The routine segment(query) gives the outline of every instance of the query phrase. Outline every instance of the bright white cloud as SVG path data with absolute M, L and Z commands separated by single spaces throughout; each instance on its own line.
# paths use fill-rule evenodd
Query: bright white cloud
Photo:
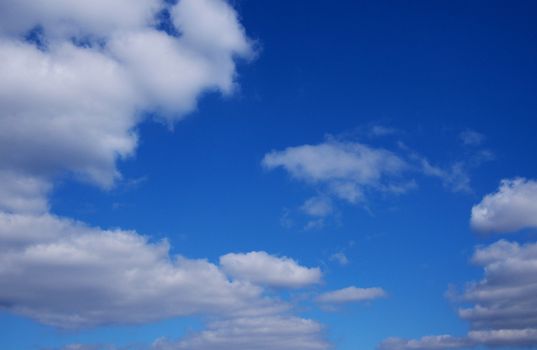
M 322 327 L 316 322 L 311 320 L 285 316 L 271 317 L 241 318 L 219 321 L 209 324 L 207 330 L 191 335 L 180 341 L 174 342 L 163 339 L 156 342 L 153 347 L 156 350 L 220 350 L 224 349 L 243 350 L 257 349 L 262 350 L 326 350 L 330 348 L 323 336 Z
M 381 298 L 387 296 L 386 292 L 381 288 L 376 287 L 374 288 L 359 288 L 352 286 L 341 289 L 324 293 L 320 295 L 315 300 L 320 303 L 335 304 L 339 304 L 357 302 L 361 302 Z
M 310 268 L 299 265 L 295 260 L 285 257 L 276 257 L 261 251 L 242 254 L 231 253 L 220 257 L 220 264 L 225 272 L 236 279 L 250 281 L 257 284 L 275 287 L 281 287 L 298 288 L 314 284 L 320 283 L 322 274 L 319 268 Z
M 146 111 L 157 111 L 161 117 L 171 123 L 194 109 L 199 95 L 207 91 L 219 91 L 226 94 L 233 92 L 236 57 L 249 57 L 253 51 L 233 8 L 221 0 L 182 0 L 172 6 L 158 0 L 141 0 L 134 3 L 124 0 L 72 1 L 58 0 L 46 1 L 8 0 L 0 3 L 0 106 L 0 176 L 7 181 L 0 181 L 0 208 L 13 211 L 46 212 L 46 196 L 55 177 L 65 172 L 108 189 L 120 175 L 116 168 L 116 160 L 132 155 L 137 145 L 136 127 Z M 170 10 L 172 21 L 181 34 L 176 37 L 155 29 L 157 24 L 156 13 L 164 10 Z M 25 40 L 24 36 L 33 31 L 41 40 L 41 45 Z M 23 181 L 28 185 L 23 189 L 20 185 Z
M 485 274 L 480 281 L 468 283 L 461 297 L 464 302 L 474 304 L 459 309 L 459 316 L 470 323 L 470 331 L 465 337 L 437 336 L 425 337 L 419 340 L 408 340 L 397 338 L 388 339 L 379 346 L 381 350 L 414 350 L 460 348 L 464 348 L 483 345 L 492 347 L 505 346 L 515 347 L 520 346 L 536 347 L 537 341 L 537 243 L 531 243 L 521 244 L 502 240 L 487 246 L 478 248 L 475 252 L 472 261 L 477 265 L 483 267 Z
M 138 141 L 136 126 L 142 121 L 145 112 L 152 112 L 170 124 L 196 108 L 198 97 L 207 92 L 233 93 L 235 86 L 235 58 L 251 58 L 253 50 L 233 8 L 224 0 L 180 0 L 174 5 L 157 0 L 126 1 L 8 0 L 0 2 L 0 134 L 0 306 L 3 310 L 32 318 L 42 323 L 63 328 L 75 328 L 114 324 L 137 324 L 186 315 L 201 315 L 210 318 L 208 329 L 174 344 L 180 348 L 211 349 L 222 346 L 245 348 L 262 343 L 265 349 L 321 350 L 328 347 L 318 323 L 289 315 L 290 304 L 266 297 L 262 285 L 297 287 L 319 282 L 321 274 L 318 268 L 306 268 L 287 258 L 278 258 L 262 253 L 229 255 L 226 261 L 233 257 L 261 257 L 260 265 L 271 272 L 246 270 L 231 264 L 235 279 L 231 281 L 221 267 L 210 262 L 170 255 L 167 241 L 155 242 L 133 231 L 101 229 L 49 214 L 47 199 L 56 177 L 68 175 L 108 189 L 121 177 L 115 163 L 134 154 Z M 160 11 L 168 11 L 177 35 L 157 30 Z M 65 349 L 104 348 L 100 346 L 72 344 Z
M 480 203 L 476 205 L 472 208 L 471 219 L 471 225 L 476 230 L 484 232 L 512 232 L 527 228 L 537 228 L 537 181 L 521 178 L 508 180 L 506 179 L 501 181 L 500 186 L 497 192 L 485 196 Z
M 0 213 L 0 296 L 4 309 L 33 318 L 43 323 L 66 328 L 123 323 L 142 323 L 181 315 L 200 314 L 227 315 L 275 312 L 287 308 L 282 304 L 262 298 L 262 290 L 247 281 L 229 281 L 225 274 L 215 265 L 204 260 L 192 260 L 182 257 L 169 257 L 169 245 L 165 242 L 149 242 L 147 238 L 131 231 L 95 229 L 80 223 L 46 214 L 40 216 L 8 214 Z

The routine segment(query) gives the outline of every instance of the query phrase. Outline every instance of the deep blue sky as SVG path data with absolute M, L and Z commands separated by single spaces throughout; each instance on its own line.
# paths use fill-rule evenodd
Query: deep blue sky
M 469 325 L 457 317 L 456 306 L 444 296 L 450 284 L 461 286 L 482 276 L 482 270 L 468 263 L 475 246 L 495 242 L 499 237 L 474 233 L 469 226 L 470 210 L 486 194 L 496 190 L 501 179 L 517 177 L 536 178 L 537 122 L 537 1 L 262 1 L 242 0 L 233 2 L 248 35 L 256 41 L 257 55 L 252 61 L 241 60 L 238 69 L 238 91 L 230 97 L 208 92 L 201 97 L 196 111 L 170 129 L 158 120 L 158 115 L 138 126 L 140 140 L 136 155 L 118 163 L 124 179 L 109 192 L 63 177 L 50 199 L 52 213 L 81 220 L 95 226 L 133 229 L 156 240 L 167 238 L 172 246 L 172 253 L 216 262 L 223 253 L 262 250 L 276 255 L 292 257 L 305 266 L 320 266 L 324 273 L 324 283 L 313 290 L 318 292 L 352 286 L 382 286 L 390 296 L 370 303 L 351 305 L 338 312 L 325 312 L 306 303 L 298 313 L 325 323 L 329 336 L 338 350 L 374 349 L 379 342 L 391 336 L 414 338 L 430 334 L 464 335 Z M 337 213 L 320 229 L 304 230 L 305 219 L 298 208 L 317 191 L 281 169 L 267 170 L 262 165 L 263 156 L 273 150 L 324 142 L 329 136 L 397 151 L 399 141 L 444 169 L 456 162 L 469 162 L 474 151 L 461 143 L 460 133 L 470 129 L 485 136 L 480 147 L 494 155 L 493 159 L 468 168 L 472 191 L 456 193 L 436 179 L 415 173 L 417 187 L 402 195 L 371 194 L 366 205 L 336 201 Z M 0 314 L 0 328 L 12 330 L 3 334 L 0 343 L 4 349 L 27 349 L 37 342 L 50 346 L 79 342 L 126 344 L 151 341 L 160 336 L 177 337 L 192 324 L 186 318 L 142 326 L 108 327 L 78 331 L 58 331 L 14 315 Z M 397 130 L 396 134 L 378 138 L 369 137 L 366 131 L 377 124 Z M 350 263 L 342 267 L 329 258 L 336 252 L 344 252 Z M 520 241 L 536 239 L 531 231 L 515 236 Z M 294 225 L 281 225 L 286 212 L 293 218 Z

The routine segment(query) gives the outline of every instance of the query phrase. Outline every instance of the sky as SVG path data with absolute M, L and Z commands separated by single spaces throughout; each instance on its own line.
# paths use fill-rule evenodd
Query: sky
M 413 1 L 93 0 L 0 0 L 0 348 L 8 350 L 351 350 L 537 349 L 537 21 L 537 3 L 530 1 Z

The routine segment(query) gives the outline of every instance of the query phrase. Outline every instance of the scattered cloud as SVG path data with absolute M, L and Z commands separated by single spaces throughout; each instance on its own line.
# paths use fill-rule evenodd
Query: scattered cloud
M 274 287 L 298 288 L 320 283 L 322 275 L 320 268 L 309 268 L 299 265 L 295 260 L 285 257 L 276 257 L 261 251 L 242 254 L 231 253 L 221 257 L 220 261 L 223 271 L 237 280 L 245 280 L 256 284 Z
M 475 230 L 483 232 L 512 232 L 527 228 L 537 228 L 537 181 L 521 178 L 502 180 L 497 192 L 486 195 L 479 204 L 473 206 L 471 214 L 471 225 Z
M 153 344 L 153 350 L 219 350 L 223 349 L 246 350 L 254 349 L 265 350 L 326 350 L 332 347 L 324 340 L 322 327 L 315 321 L 293 317 L 280 317 L 237 318 L 230 320 L 217 321 L 209 324 L 207 329 L 201 332 L 193 334 L 180 341 L 173 341 L 162 339 Z
M 178 342 L 179 348 L 214 348 L 216 342 L 225 342 L 226 333 L 244 337 L 230 341 L 237 348 L 251 348 L 252 341 L 262 341 L 267 347 L 311 350 L 328 348 L 320 324 L 290 315 L 291 305 L 276 298 L 267 298 L 262 282 L 293 287 L 317 282 L 322 274 L 318 268 L 304 268 L 290 259 L 262 255 L 265 271 L 239 270 L 232 281 L 219 265 L 203 260 L 171 255 L 167 241 L 154 242 L 137 232 L 119 229 L 107 230 L 50 214 L 48 200 L 56 178 L 69 176 L 109 190 L 122 177 L 115 163 L 133 155 L 138 144 L 137 126 L 148 116 L 157 116 L 170 127 L 195 109 L 200 96 L 210 91 L 228 95 L 235 91 L 236 59 L 251 59 L 254 50 L 233 8 L 224 0 L 183 0 L 176 2 L 155 0 L 53 1 L 8 0 L 0 2 L 0 106 L 0 289 L 0 309 L 60 328 L 76 328 L 118 324 L 135 324 L 188 315 L 204 316 L 209 321 L 207 330 Z M 100 346 L 72 344 L 65 349 L 104 348 Z M 229 272 L 231 255 L 226 257 Z M 236 334 L 237 325 L 244 328 Z M 236 254 L 236 258 L 252 256 Z M 137 185 L 131 181 L 124 186 Z
M 471 192 L 470 178 L 465 165 L 463 162 L 456 162 L 446 169 L 432 165 L 427 159 L 422 159 L 421 162 L 423 173 L 428 176 L 439 178 L 447 189 L 448 188 L 455 192 Z
M 359 288 L 352 286 L 346 288 L 324 293 L 318 296 L 316 299 L 317 302 L 325 304 L 340 304 L 356 302 L 361 302 L 386 297 L 387 293 L 381 288 L 376 287 L 374 288 Z
M 295 179 L 304 181 L 308 183 L 321 186 L 334 196 L 351 203 L 355 203 L 363 199 L 364 193 L 367 189 L 386 190 L 390 189 L 385 183 L 390 179 L 398 176 L 408 168 L 408 164 L 401 158 L 395 154 L 385 149 L 375 148 L 359 143 L 330 140 L 317 145 L 306 145 L 288 148 L 282 151 L 273 151 L 264 156 L 262 163 L 267 169 L 283 168 L 289 172 Z
M 385 341 L 378 347 L 383 350 L 407 350 L 462 348 L 478 346 L 488 346 L 492 347 L 505 346 L 537 346 L 537 278 L 537 243 L 530 243 L 522 244 L 501 240 L 488 246 L 477 248 L 472 259 L 473 263 L 483 268 L 485 276 L 479 281 L 468 283 L 459 299 L 465 303 L 469 303 L 474 305 L 462 307 L 458 310 L 459 317 L 469 322 L 471 329 L 465 337 L 454 337 L 446 335 L 425 337 L 418 340 L 408 340 L 397 338 L 392 338 Z
M 462 159 L 446 165 L 437 165 L 399 141 L 393 150 L 329 136 L 323 143 L 313 145 L 309 144 L 291 147 L 281 150 L 274 150 L 266 154 L 262 160 L 263 167 L 270 170 L 282 168 L 294 179 L 313 187 L 317 195 L 305 201 L 300 209 L 304 214 L 315 217 L 306 224 L 306 229 L 322 228 L 328 216 L 333 215 L 338 201 L 354 204 L 359 204 L 367 210 L 368 199 L 376 194 L 387 195 L 385 194 L 400 195 L 418 188 L 417 177 L 422 176 L 438 178 L 446 188 L 454 192 L 472 193 L 470 173 L 472 169 L 493 158 L 491 151 L 480 149 L 473 150 Z M 380 135 L 397 133 L 397 130 L 373 124 L 370 128 L 369 136 L 373 132 Z

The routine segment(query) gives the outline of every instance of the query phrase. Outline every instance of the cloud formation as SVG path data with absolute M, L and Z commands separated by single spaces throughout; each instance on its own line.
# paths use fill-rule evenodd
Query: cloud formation
M 361 302 L 386 297 L 387 293 L 381 288 L 376 287 L 374 288 L 359 288 L 352 286 L 345 288 L 321 294 L 316 299 L 317 302 L 327 304 L 340 304 L 356 302 Z
M 230 254 L 222 257 L 224 267 L 202 260 L 196 260 L 170 255 L 167 241 L 153 242 L 133 231 L 117 230 L 103 230 L 48 214 L 38 215 L 0 213 L 0 309 L 32 318 L 42 323 L 62 328 L 76 328 L 115 324 L 135 324 L 188 315 L 202 315 L 210 319 L 207 329 L 179 341 L 158 343 L 157 349 L 216 349 L 228 346 L 247 349 L 256 344 L 264 344 L 262 349 L 328 349 L 321 325 L 313 321 L 290 315 L 291 305 L 280 300 L 264 296 L 265 290 L 258 284 L 265 284 L 291 288 L 319 282 L 321 271 L 317 268 L 306 268 L 287 258 L 277 258 L 266 253 Z M 260 269 L 241 270 L 241 263 L 252 263 Z M 231 281 L 226 274 L 231 269 L 237 278 Z
M 0 213 L 0 303 L 3 309 L 33 318 L 43 323 L 64 328 L 75 328 L 111 324 L 142 323 L 178 316 L 197 314 L 237 314 L 258 312 L 262 313 L 278 311 L 287 308 L 277 302 L 264 300 L 261 289 L 246 280 L 230 282 L 219 267 L 205 260 L 193 260 L 182 257 L 170 257 L 168 242 L 149 242 L 147 238 L 131 231 L 117 230 L 105 230 L 89 227 L 81 223 L 46 214 L 41 216 L 21 215 Z
M 537 346 L 537 243 L 530 243 L 522 244 L 501 240 L 488 246 L 477 248 L 471 261 L 484 269 L 484 276 L 480 281 L 468 283 L 463 293 L 458 297 L 462 302 L 474 304 L 468 307 L 463 307 L 458 310 L 459 317 L 469 322 L 470 330 L 465 337 L 442 336 L 430 336 L 415 340 L 392 338 L 385 341 L 378 347 L 383 350 L 414 350 L 458 348 L 464 348 L 484 345 L 493 347 L 500 346 Z
M 537 228 L 537 181 L 523 178 L 503 179 L 497 192 L 486 195 L 479 204 L 473 206 L 471 214 L 471 225 L 475 230 L 483 232 L 512 232 L 527 228 Z
M 331 140 L 317 145 L 305 145 L 288 148 L 282 151 L 273 151 L 265 155 L 262 164 L 268 169 L 282 168 L 288 171 L 293 178 L 312 184 L 322 186 L 335 197 L 353 203 L 363 200 L 365 191 L 371 189 L 391 191 L 391 187 L 386 180 L 396 177 L 408 168 L 407 163 L 401 158 L 388 150 L 370 147 L 364 144 L 352 142 L 343 142 Z
M 0 209 L 10 211 L 47 212 L 46 196 L 55 177 L 66 173 L 104 188 L 109 188 L 120 175 L 115 166 L 116 160 L 132 156 L 137 144 L 136 126 L 147 112 L 159 112 L 159 116 L 170 123 L 180 119 L 195 108 L 198 96 L 207 91 L 219 91 L 225 94 L 233 92 L 235 73 L 235 57 L 250 57 L 252 49 L 234 10 L 222 0 L 182 0 L 172 6 L 158 0 L 142 0 L 133 4 L 126 0 L 78 2 L 55 0 L 51 1 L 3 1 L 0 5 L 0 75 L 3 79 L 0 83 L 0 169 L 0 194 Z M 174 36 L 158 29 L 158 13 L 169 11 L 173 28 L 181 35 Z
M 76 328 L 115 324 L 134 324 L 187 315 L 202 315 L 210 320 L 208 329 L 178 343 L 179 348 L 213 348 L 212 340 L 223 342 L 226 334 L 235 332 L 237 326 L 251 325 L 238 333 L 234 345 L 263 340 L 267 348 L 309 350 L 327 348 L 320 324 L 290 315 L 291 304 L 265 296 L 264 279 L 253 271 L 231 280 L 219 265 L 206 261 L 171 255 L 167 241 L 154 242 L 137 232 L 119 229 L 107 230 L 50 214 L 48 199 L 56 178 L 68 176 L 107 189 L 122 177 L 116 166 L 117 161 L 132 156 L 138 144 L 137 125 L 150 114 L 171 125 L 195 109 L 199 97 L 208 92 L 231 94 L 235 89 L 236 59 L 252 57 L 253 49 L 234 9 L 224 0 L 183 0 L 172 2 L 158 0 L 52 1 L 9 0 L 0 2 L 0 106 L 0 288 L 0 310 L 26 316 L 45 324 L 63 328 Z M 303 267 L 290 260 L 264 254 L 265 274 L 282 287 L 314 282 L 320 278 L 320 269 Z M 298 274 L 282 277 L 277 269 L 283 266 Z M 71 348 L 92 348 L 76 343 Z
M 220 264 L 223 270 L 229 275 L 238 280 L 245 280 L 257 284 L 266 286 L 277 287 L 297 288 L 320 283 L 322 274 L 320 268 L 309 268 L 301 266 L 294 260 L 286 257 L 275 257 L 262 251 L 243 254 L 230 253 L 220 257 Z
M 326 350 L 331 347 L 322 336 L 324 329 L 315 321 L 293 317 L 279 317 L 240 318 L 229 320 L 219 321 L 209 324 L 207 330 L 188 336 L 184 339 L 176 342 L 163 339 L 156 342 L 153 347 L 154 350 L 219 350 L 223 349 L 246 350 L 256 349 L 261 350 Z

